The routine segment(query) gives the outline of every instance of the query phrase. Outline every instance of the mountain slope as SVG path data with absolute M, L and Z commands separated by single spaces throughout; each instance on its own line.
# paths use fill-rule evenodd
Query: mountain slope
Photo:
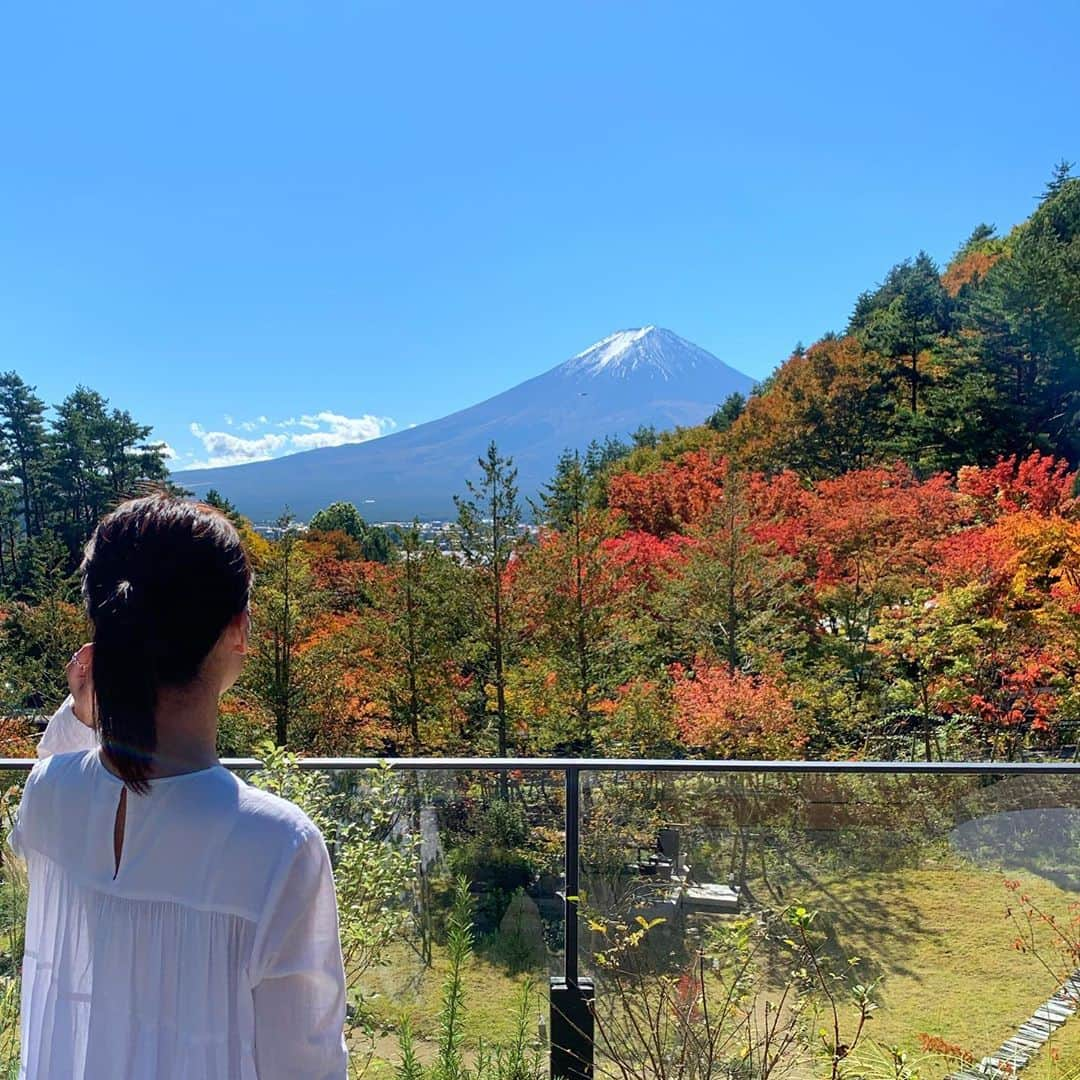
M 477 471 L 476 460 L 492 439 L 517 464 L 522 495 L 534 495 L 549 478 L 559 454 L 566 448 L 583 448 L 593 439 L 611 435 L 624 436 L 644 424 L 660 429 L 700 423 L 731 392 L 749 393 L 753 380 L 670 331 L 651 327 L 617 332 L 555 368 L 490 399 L 433 422 L 364 443 L 319 449 L 248 465 L 175 473 L 173 480 L 197 493 L 215 487 L 255 521 L 273 520 L 286 505 L 302 519 L 340 498 L 357 504 L 366 518 L 373 521 L 450 517 L 453 512 L 452 498 Z

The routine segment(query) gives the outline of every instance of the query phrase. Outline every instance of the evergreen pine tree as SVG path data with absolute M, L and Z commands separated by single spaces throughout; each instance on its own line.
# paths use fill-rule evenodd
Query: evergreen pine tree
M 519 539 L 522 516 L 517 483 L 517 471 L 511 459 L 500 456 L 495 442 L 491 442 L 484 457 L 477 460 L 482 474 L 479 482 L 467 481 L 467 496 L 454 496 L 458 513 L 456 538 L 465 561 L 478 575 L 481 581 L 482 612 L 489 653 L 489 671 L 496 698 L 495 707 L 498 755 L 505 758 L 509 751 L 509 725 L 506 695 L 506 671 L 513 639 L 506 593 L 505 574 Z M 499 785 L 505 797 L 508 787 L 504 774 Z

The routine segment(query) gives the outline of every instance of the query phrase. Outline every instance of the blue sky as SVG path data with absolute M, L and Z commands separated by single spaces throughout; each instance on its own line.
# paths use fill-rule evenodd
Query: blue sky
M 525 4 L 350 2 L 9 4 L 0 35 L 0 369 L 15 369 L 53 403 L 82 381 L 154 426 L 185 464 L 278 454 L 422 422 L 475 402 L 550 367 L 618 328 L 666 325 L 755 377 L 765 376 L 795 343 L 843 326 L 856 294 L 920 247 L 944 261 L 980 220 L 1005 228 L 1028 215 L 1056 159 L 1080 159 L 1075 63 L 1080 7 L 1072 3 L 742 4 L 586 0 Z

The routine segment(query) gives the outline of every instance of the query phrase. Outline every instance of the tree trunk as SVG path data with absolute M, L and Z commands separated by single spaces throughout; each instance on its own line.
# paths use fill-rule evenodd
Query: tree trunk
M 498 757 L 503 758 L 508 757 L 508 726 L 505 693 L 505 680 L 503 646 L 502 579 L 501 574 L 504 555 L 504 546 L 500 533 L 499 504 L 497 489 L 492 483 L 492 565 L 494 652 L 498 745 Z M 503 771 L 499 775 L 499 789 L 501 798 L 507 801 L 509 794 L 509 781 L 507 773 Z
M 417 672 L 418 661 L 416 643 L 414 577 L 414 556 L 410 552 L 406 557 L 405 578 L 406 590 L 407 669 L 409 696 L 409 709 L 410 731 L 412 742 L 412 752 L 418 755 L 420 751 L 419 716 L 420 711 Z
M 582 735 L 591 748 L 591 722 L 589 706 L 589 684 L 590 672 L 587 631 L 581 544 L 581 528 L 579 520 L 575 525 L 575 577 L 577 620 L 576 635 L 579 675 L 579 702 L 578 709 Z

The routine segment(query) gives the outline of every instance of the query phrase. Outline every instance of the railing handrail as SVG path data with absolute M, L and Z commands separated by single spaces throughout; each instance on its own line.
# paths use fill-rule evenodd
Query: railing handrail
M 842 761 L 812 760 L 557 758 L 398 757 L 328 758 L 302 757 L 296 762 L 301 769 L 334 771 L 374 769 L 387 766 L 397 771 L 487 771 L 499 773 L 518 771 L 543 772 L 699 772 L 724 773 L 837 774 L 1009 775 L 1014 774 L 1056 775 L 1080 775 L 1080 761 L 1003 762 Z M 257 770 L 264 766 L 259 758 L 221 758 L 221 764 L 231 770 Z M 0 771 L 30 771 L 37 758 L 0 758 Z

